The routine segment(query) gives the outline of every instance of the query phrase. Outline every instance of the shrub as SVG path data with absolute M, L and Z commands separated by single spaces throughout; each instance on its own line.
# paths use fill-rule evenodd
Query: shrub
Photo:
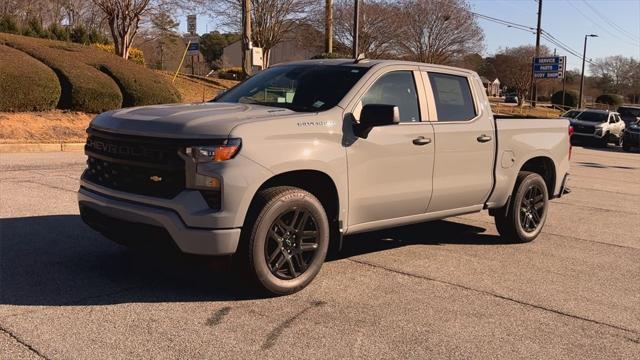
M 343 54 L 337 53 L 323 53 L 315 55 L 310 59 L 349 59 L 352 57 L 351 56 Z
M 144 56 L 143 51 L 137 48 L 132 47 L 130 50 L 128 60 L 129 60 L 140 65 L 144 65 Z M 111 54 L 115 54 L 115 49 L 113 44 L 95 44 L 94 46 L 99 49 Z
M 52 23 L 48 28 L 48 30 L 50 37 L 50 39 L 62 41 L 69 41 L 70 34 L 67 28 L 61 26 L 56 23 Z
M 75 43 L 84 44 L 89 44 L 90 40 L 89 38 L 89 34 L 86 28 L 82 25 L 75 25 L 71 30 L 69 36 L 70 40 Z
M 573 91 L 566 91 L 564 98 L 564 105 L 568 107 L 576 107 L 578 104 L 578 94 Z M 557 91 L 552 95 L 551 100 L 552 104 L 563 106 L 563 91 Z
M 623 104 L 624 100 L 622 96 L 614 94 L 602 94 L 596 98 L 596 103 L 606 104 L 611 106 L 615 106 L 616 107 Z
M 0 32 L 8 33 L 17 34 L 20 32 L 14 17 L 13 17 L 9 15 L 3 15 L 0 19 Z
M 41 111 L 54 109 L 58 103 L 61 93 L 60 83 L 55 73 L 48 67 L 27 54 L 4 45 L 0 45 L 0 85 L 0 111 Z
M 83 63 L 80 59 L 83 46 L 61 42 L 56 42 L 48 40 L 32 39 L 14 35 L 0 34 L 0 39 L 10 46 L 32 56 L 51 68 L 57 74 L 61 87 L 61 94 L 58 108 L 69 109 L 93 113 L 97 113 L 121 107 L 122 103 L 122 93 L 116 84 L 111 78 L 94 67 Z

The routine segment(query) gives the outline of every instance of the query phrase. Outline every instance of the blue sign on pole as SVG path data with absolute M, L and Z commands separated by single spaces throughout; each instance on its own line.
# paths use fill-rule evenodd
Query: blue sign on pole
M 550 78 L 563 79 L 566 63 L 566 56 L 556 56 L 554 57 L 541 57 L 533 58 L 533 70 L 534 78 L 539 79 L 545 79 Z

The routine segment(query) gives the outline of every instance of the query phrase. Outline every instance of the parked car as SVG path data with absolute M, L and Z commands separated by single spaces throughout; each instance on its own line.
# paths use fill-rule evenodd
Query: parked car
M 319 272 L 330 244 L 339 249 L 344 235 L 434 220 L 488 209 L 505 241 L 530 242 L 539 235 L 547 217 L 549 200 L 563 195 L 567 181 L 570 155 L 569 121 L 560 119 L 497 119 L 493 115 L 479 76 L 472 71 L 444 66 L 395 61 L 312 60 L 269 67 L 208 103 L 159 105 L 109 111 L 92 119 L 85 148 L 88 166 L 81 177 L 78 198 L 81 217 L 90 226 L 115 241 L 126 244 L 131 238 L 166 239 L 186 253 L 205 255 L 233 255 L 233 261 L 250 282 L 273 294 L 288 294 L 304 288 Z
M 505 99 L 504 102 L 507 103 L 518 103 L 518 97 L 516 94 L 512 93 L 513 94 L 509 94 L 505 95 Z
M 578 115 L 584 111 L 585 110 L 577 109 L 573 109 L 575 110 L 571 110 L 567 111 L 561 115 L 561 118 L 571 119 L 575 119 Z
M 605 146 L 609 143 L 620 145 L 622 144 L 622 137 L 624 132 L 625 126 L 618 113 L 607 110 L 588 109 L 583 111 L 574 119 L 570 119 L 570 123 L 575 131 L 571 140 L 582 141 L 591 141 L 596 143 L 601 146 Z
M 631 151 L 633 147 L 640 147 L 640 119 L 630 124 L 625 130 L 623 137 L 622 147 L 624 151 Z
M 640 119 L 640 106 L 620 106 L 617 111 L 627 127 L 629 127 L 630 124 L 635 123 Z

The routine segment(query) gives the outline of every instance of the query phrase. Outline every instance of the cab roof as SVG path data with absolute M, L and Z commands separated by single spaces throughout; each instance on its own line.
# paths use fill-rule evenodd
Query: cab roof
M 376 66 L 401 65 L 424 66 L 434 67 L 442 70 L 463 71 L 471 73 L 475 73 L 472 71 L 467 69 L 441 65 L 407 61 L 399 60 L 362 59 L 361 59 L 356 63 L 354 59 L 315 59 L 311 60 L 306 60 L 275 64 L 273 67 L 295 65 L 319 65 L 342 66 L 350 66 L 366 68 L 371 68 Z

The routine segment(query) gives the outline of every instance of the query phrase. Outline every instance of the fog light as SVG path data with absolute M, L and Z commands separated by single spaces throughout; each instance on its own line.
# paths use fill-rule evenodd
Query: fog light
M 217 211 L 221 209 L 221 192 L 219 191 L 205 190 L 200 190 L 200 192 L 203 198 L 209 207 L 210 209 L 215 210 Z

